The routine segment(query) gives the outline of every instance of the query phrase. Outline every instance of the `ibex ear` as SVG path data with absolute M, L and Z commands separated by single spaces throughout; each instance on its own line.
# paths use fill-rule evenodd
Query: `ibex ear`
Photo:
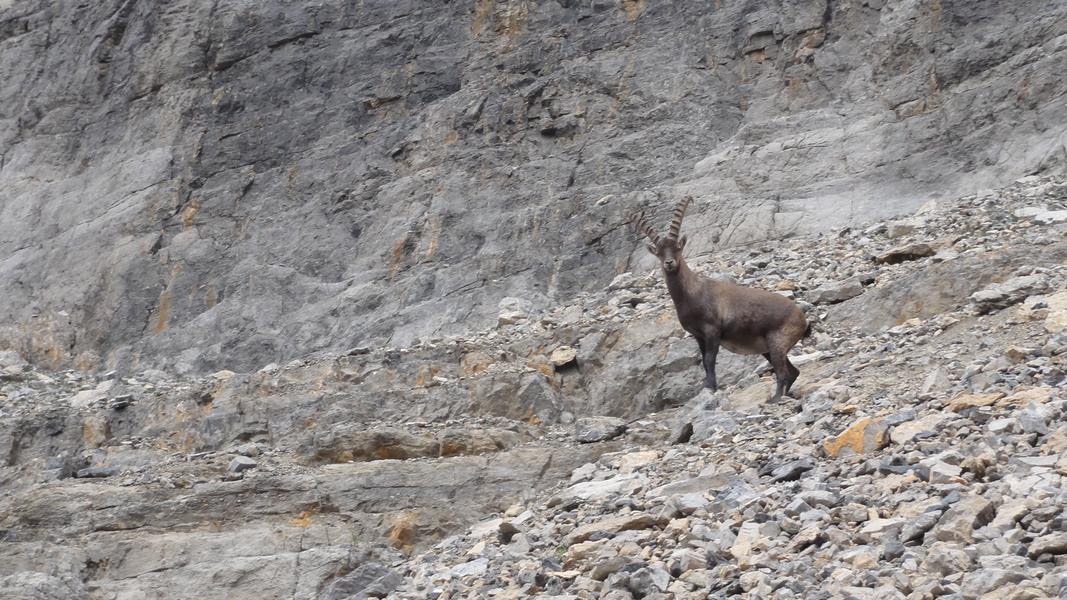
M 658 250 L 656 246 L 651 243 L 646 243 L 646 247 L 648 251 L 654 255 L 658 255 Z
M 679 247 L 679 250 L 684 249 L 685 246 L 687 242 L 687 236 L 683 235 L 680 239 L 678 243 Z

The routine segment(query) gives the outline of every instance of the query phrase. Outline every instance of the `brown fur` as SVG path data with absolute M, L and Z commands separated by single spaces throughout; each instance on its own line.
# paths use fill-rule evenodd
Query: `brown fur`
M 680 323 L 698 342 L 705 371 L 705 387 L 716 389 L 715 361 L 720 346 L 740 355 L 761 354 L 770 362 L 775 374 L 777 385 L 774 400 L 788 393 L 800 372 L 788 359 L 788 352 L 809 330 L 803 312 L 797 304 L 783 296 L 765 290 L 740 286 L 704 277 L 690 270 L 683 257 L 686 238 L 677 239 L 682 219 L 690 199 L 686 198 L 676 207 L 669 234 L 664 238 L 657 238 L 642 214 L 633 216 L 630 221 L 650 239 L 648 250 L 659 258 Z

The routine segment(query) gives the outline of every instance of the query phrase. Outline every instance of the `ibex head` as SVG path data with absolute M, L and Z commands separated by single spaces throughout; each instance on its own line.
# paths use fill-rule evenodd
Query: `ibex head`
M 682 261 L 682 252 L 686 244 L 687 238 L 683 236 L 679 238 L 681 224 L 688 206 L 693 199 L 687 196 L 677 204 L 666 238 L 659 238 L 643 212 L 633 214 L 630 218 L 631 225 L 639 232 L 643 233 L 650 240 L 647 249 L 659 259 L 664 270 L 668 274 L 676 272 L 679 268 Z

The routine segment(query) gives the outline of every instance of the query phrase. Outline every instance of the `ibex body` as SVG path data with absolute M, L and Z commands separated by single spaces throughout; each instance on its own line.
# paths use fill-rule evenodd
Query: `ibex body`
M 691 198 L 687 197 L 677 204 L 667 237 L 660 239 L 642 213 L 631 216 L 631 223 L 649 238 L 648 250 L 660 260 L 668 288 L 682 327 L 696 339 L 702 355 L 706 387 L 717 389 L 715 365 L 720 345 L 733 353 L 745 355 L 761 354 L 770 362 L 775 374 L 777 385 L 774 400 L 788 392 L 800 372 L 788 359 L 788 351 L 809 332 L 804 313 L 797 304 L 781 295 L 760 289 L 744 287 L 703 277 L 690 269 L 682 256 L 687 237 L 678 237 L 682 220 Z

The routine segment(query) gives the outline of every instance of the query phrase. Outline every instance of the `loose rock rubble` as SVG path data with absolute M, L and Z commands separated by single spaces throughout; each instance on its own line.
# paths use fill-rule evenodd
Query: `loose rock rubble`
M 39 372 L 12 353 L 0 353 L 0 447 L 10 459 L 0 472 L 0 528 L 8 543 L 0 590 L 14 596 L 34 588 L 74 597 L 109 597 L 149 588 L 163 598 L 187 597 L 168 586 L 211 563 L 232 597 L 501 599 L 892 598 L 1058 598 L 1067 588 L 1067 224 L 1050 217 L 1067 205 L 1067 184 L 1057 179 L 1027 178 L 1007 188 L 932 205 L 903 221 L 718 253 L 710 263 L 694 259 L 694 269 L 792 295 L 807 311 L 816 333 L 793 352 L 802 374 L 790 399 L 768 403 L 772 385 L 762 360 L 723 358 L 719 392 L 701 391 L 695 344 L 679 333 L 658 273 L 622 273 L 606 289 L 541 315 L 520 299 L 506 301 L 496 328 L 465 338 L 428 340 L 410 348 L 354 349 L 342 356 L 317 356 L 247 375 L 222 372 L 198 381 L 176 381 L 157 371 L 130 376 Z M 119 555 L 121 546 L 212 548 L 218 528 L 258 546 L 278 538 L 292 547 L 253 550 L 238 544 L 207 560 Z M 290 574 L 276 587 L 243 583 L 267 572 Z
M 996 250 L 1012 253 L 1016 244 L 1053 249 L 1048 260 L 1014 261 L 968 283 L 978 289 L 959 293 L 878 328 L 846 328 L 850 306 L 817 326 L 815 357 L 805 370 L 798 400 L 776 405 L 736 400 L 753 388 L 766 394 L 767 386 L 747 381 L 658 418 L 683 420 L 699 433 L 680 445 L 635 445 L 576 470 L 571 482 L 549 497 L 519 505 L 395 567 L 404 577 L 393 596 L 444 598 L 680 598 L 1057 598 L 1067 589 L 1067 491 L 1063 484 L 1067 469 L 1067 352 L 1065 328 L 1049 312 L 1045 294 L 1065 289 L 1063 229 L 1039 229 L 1041 221 L 1012 213 L 1033 194 L 1062 206 L 1067 188 L 1060 182 L 1031 179 L 1005 191 L 966 198 L 916 218 L 909 228 L 879 228 L 827 236 L 809 253 L 753 249 L 749 262 L 730 252 L 717 263 L 742 282 L 786 290 L 803 299 L 810 288 L 815 305 L 861 298 L 867 285 L 873 291 L 911 284 L 923 269 Z M 941 238 L 939 251 L 910 252 L 899 260 L 871 251 L 885 235 L 887 245 L 911 238 Z M 615 281 L 614 291 L 642 290 L 638 276 Z M 658 301 L 654 296 L 629 303 L 636 314 Z M 831 297 L 835 273 L 851 287 Z M 465 565 L 478 564 L 477 576 L 465 576 Z M 908 295 L 936 290 L 913 286 Z M 518 533 L 500 537 L 501 526 Z

